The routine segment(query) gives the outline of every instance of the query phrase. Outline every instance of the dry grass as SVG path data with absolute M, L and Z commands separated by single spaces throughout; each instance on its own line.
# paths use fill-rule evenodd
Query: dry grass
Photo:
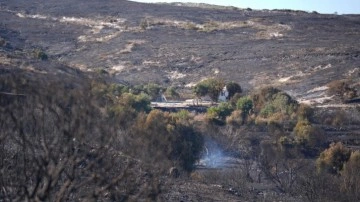
M 124 49 L 120 50 L 119 54 L 120 53 L 122 54 L 126 54 L 130 53 L 139 45 L 146 43 L 146 41 L 142 40 L 129 40 Z
M 204 23 L 197 23 L 189 21 L 182 21 L 160 18 L 153 18 L 149 17 L 142 21 L 140 26 L 146 29 L 150 29 L 155 26 L 169 26 L 176 27 L 181 29 L 194 30 L 201 32 L 211 32 L 216 31 L 233 29 L 246 27 L 255 29 L 259 30 L 254 38 L 257 39 L 269 39 L 283 37 L 285 33 L 291 29 L 290 25 L 279 24 L 275 24 L 271 22 L 267 22 L 261 18 L 255 18 L 250 20 L 244 21 L 230 21 L 224 22 L 211 20 Z

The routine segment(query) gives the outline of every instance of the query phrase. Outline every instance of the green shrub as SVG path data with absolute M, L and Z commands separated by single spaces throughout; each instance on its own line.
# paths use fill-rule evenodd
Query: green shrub
M 295 127 L 294 128 L 295 138 L 297 143 L 300 147 L 302 149 L 302 153 L 306 156 L 311 157 L 318 155 L 319 152 L 323 147 L 326 142 L 326 138 L 325 133 L 321 128 L 311 125 L 311 124 L 308 120 L 304 119 L 299 119 Z
M 178 92 L 177 92 L 175 87 L 170 87 L 166 89 L 165 94 L 167 98 L 178 99 L 180 96 Z
M 213 78 L 209 78 L 200 82 L 193 88 L 193 92 L 194 92 L 196 96 L 201 97 L 207 95 L 215 102 L 218 100 L 219 93 L 221 92 L 224 86 L 224 82 L 222 80 Z
M 272 100 L 273 95 L 279 92 L 282 92 L 278 89 L 273 87 L 265 87 L 267 88 L 263 88 L 256 92 L 251 95 L 251 99 L 253 100 L 254 108 L 257 112 L 261 110 L 266 104 L 268 102 Z
M 119 96 L 125 93 L 129 93 L 129 87 L 121 84 L 111 84 L 108 88 L 108 92 L 116 96 Z
M 351 153 L 351 154 L 348 161 L 344 164 L 343 169 L 341 172 L 342 180 L 343 178 L 340 188 L 341 191 L 345 193 L 348 198 L 348 201 L 359 201 L 360 199 L 360 173 L 359 175 L 360 169 L 360 151 L 355 151 Z
M 145 18 L 146 19 L 143 19 L 141 20 L 139 25 L 142 30 L 146 30 L 150 25 L 149 20 Z
M 164 91 L 164 87 L 163 89 L 160 85 L 154 83 L 150 83 L 144 86 L 143 87 L 144 92 L 150 96 L 151 100 L 156 100 L 159 96 L 161 94 L 159 93 Z
M 300 119 L 304 119 L 311 120 L 313 116 L 314 112 L 313 108 L 312 108 L 309 106 L 305 104 L 300 104 L 298 108 L 296 113 L 299 120 Z
M 242 89 L 240 85 L 238 83 L 232 82 L 228 82 L 226 85 L 226 87 L 229 93 L 228 98 L 230 99 L 237 93 L 241 94 L 242 93 Z
M 239 126 L 243 124 L 245 120 L 243 120 L 244 116 L 243 118 L 243 112 L 240 110 L 236 110 L 232 112 L 231 115 L 226 118 L 226 124 L 232 125 L 235 126 Z
M 125 93 L 121 98 L 124 102 L 123 102 L 125 106 L 130 106 L 134 109 L 139 112 L 143 111 L 144 112 L 148 112 L 151 110 L 150 105 L 150 100 L 149 96 L 145 94 L 133 95 L 129 93 Z
M 99 82 L 93 81 L 91 84 L 91 90 L 92 94 L 96 96 L 98 99 L 102 100 L 102 104 L 104 105 L 116 103 L 118 102 L 118 97 L 125 93 L 127 93 L 129 92 L 129 88 L 127 86 L 120 84 L 108 84 L 104 82 Z
M 261 109 L 260 114 L 262 116 L 266 118 L 267 118 L 274 114 L 276 110 L 276 109 L 272 104 L 268 104 L 263 108 Z
M 205 82 L 201 82 L 199 83 L 194 87 L 193 91 L 197 97 L 201 97 L 207 95 L 209 91 L 209 87 L 207 83 Z
M 253 108 L 253 103 L 250 97 L 240 97 L 236 103 L 236 109 L 240 110 L 241 114 L 241 124 L 244 124 L 247 120 L 248 116 Z M 232 114 L 235 116 L 237 114 Z M 232 117 L 234 118 L 236 117 Z
M 240 93 L 235 93 L 230 99 L 229 101 L 232 105 L 236 107 L 238 100 L 243 97 Z
M 330 95 L 334 95 L 339 96 L 342 100 L 351 99 L 357 96 L 357 93 L 355 88 L 350 87 L 349 81 L 347 80 L 336 80 L 334 81 L 333 81 L 328 84 L 327 83 L 328 88 L 328 92 Z
M 232 113 L 233 109 L 233 108 L 230 103 L 222 102 L 224 103 L 221 103 L 217 106 L 215 106 L 208 108 L 207 113 L 207 118 L 211 121 L 213 121 L 220 124 L 223 124 L 227 116 L 228 116 Z
M 172 113 L 172 115 L 173 117 L 182 121 L 188 121 L 191 117 L 190 112 L 187 110 L 181 110 L 175 113 Z
M 339 173 L 343 168 L 344 163 L 348 161 L 350 157 L 351 153 L 350 149 L 346 148 L 342 143 L 338 142 L 339 143 L 332 143 L 329 148 L 323 151 L 320 155 L 316 162 L 317 168 L 319 172 L 328 172 L 334 174 L 339 174 Z
M 284 92 L 272 87 L 263 88 L 263 89 L 251 95 L 251 98 L 253 102 L 253 106 L 255 114 L 258 114 L 257 122 L 265 121 L 266 122 L 284 122 L 282 121 L 293 119 L 296 114 L 297 109 L 299 105 L 296 100 L 295 100 L 290 96 Z
M 249 114 L 250 112 L 253 108 L 253 101 L 249 98 L 251 97 L 245 96 L 247 97 L 242 97 L 239 99 L 238 100 L 236 104 L 236 108 L 239 110 L 240 110 L 245 114 Z
M 43 60 L 47 60 L 48 59 L 48 55 L 43 51 L 39 49 L 35 49 L 37 50 L 34 50 L 34 57 L 37 59 Z
M 325 140 L 326 140 L 325 135 L 323 130 L 317 127 L 311 125 L 309 121 L 305 119 L 306 120 L 299 120 L 296 125 L 294 129 L 295 134 L 296 136 L 296 140 L 301 144 L 306 145 L 310 147 L 318 147 L 324 144 Z
M 279 92 L 279 93 L 274 94 L 271 102 L 273 105 L 277 110 L 278 111 L 284 114 L 286 114 L 290 115 L 295 112 L 296 108 L 297 110 L 298 103 L 287 94 L 283 92 Z
M 228 116 L 230 115 L 233 110 L 233 108 L 230 103 L 222 102 L 224 103 L 220 103 L 217 107 L 214 107 L 217 112 L 218 117 L 223 120 Z
M 141 142 L 144 152 L 155 155 L 159 152 L 164 155 L 165 159 L 172 161 L 174 165 L 182 167 L 185 171 L 189 171 L 193 170 L 195 162 L 199 159 L 203 146 L 203 138 L 201 134 L 195 130 L 195 129 L 192 125 L 182 122 L 178 122 L 170 113 L 157 110 L 153 110 L 143 119 L 139 119 L 138 123 L 134 127 L 135 135 L 141 137 Z M 158 160 L 164 161 L 164 159 L 160 159 Z

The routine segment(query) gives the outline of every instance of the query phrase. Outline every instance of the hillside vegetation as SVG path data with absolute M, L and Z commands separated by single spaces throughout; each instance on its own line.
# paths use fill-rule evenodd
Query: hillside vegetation
M 360 35 L 359 15 L 323 15 L 313 12 L 282 10 L 258 10 L 188 4 L 143 4 L 120 0 L 102 1 L 94 0 L 58 1 L 52 0 L 18 1 L 0 1 L 0 201 L 345 201 L 360 201 L 360 134 L 359 79 L 360 71 L 359 48 L 356 44 Z M 170 102 L 193 99 L 191 108 L 157 110 L 151 103 L 158 100 L 164 94 Z M 198 113 L 196 102 L 209 97 L 207 110 Z M 226 85 L 229 95 L 227 101 L 219 102 L 218 96 Z

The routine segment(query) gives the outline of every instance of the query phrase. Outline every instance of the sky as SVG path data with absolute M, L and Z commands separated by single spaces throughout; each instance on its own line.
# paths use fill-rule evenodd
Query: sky
M 327 13 L 331 14 L 335 13 L 342 14 L 360 14 L 360 0 L 133 0 L 140 2 L 146 2 L 150 3 L 155 2 L 186 2 L 203 3 L 228 6 L 233 6 L 241 8 L 264 9 L 285 9 L 300 10 L 312 12 L 312 11 L 316 11 L 320 13 Z

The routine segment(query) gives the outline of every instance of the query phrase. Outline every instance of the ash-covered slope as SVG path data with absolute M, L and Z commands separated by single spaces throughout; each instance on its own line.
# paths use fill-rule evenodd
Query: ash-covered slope
M 324 15 L 295 11 L 254 11 L 250 9 L 222 9 L 202 8 L 157 4 L 144 4 L 120 0 L 82 0 L 70 1 L 40 0 L 28 1 L 15 0 L 11 1 L 0 1 L 0 37 L 15 50 L 19 52 L 27 52 L 40 49 L 49 56 L 48 60 L 87 71 L 95 71 L 104 69 L 119 80 L 135 84 L 153 82 L 168 85 L 190 86 L 204 78 L 214 76 L 238 82 L 247 89 L 265 85 L 275 85 L 300 98 L 304 94 L 333 80 L 352 77 L 358 79 L 360 70 L 360 47 L 358 41 L 360 37 L 360 15 Z M 2 57 L 11 54 L 3 49 L 1 53 Z M 11 59 L 7 59 L 4 63 L 11 63 Z

